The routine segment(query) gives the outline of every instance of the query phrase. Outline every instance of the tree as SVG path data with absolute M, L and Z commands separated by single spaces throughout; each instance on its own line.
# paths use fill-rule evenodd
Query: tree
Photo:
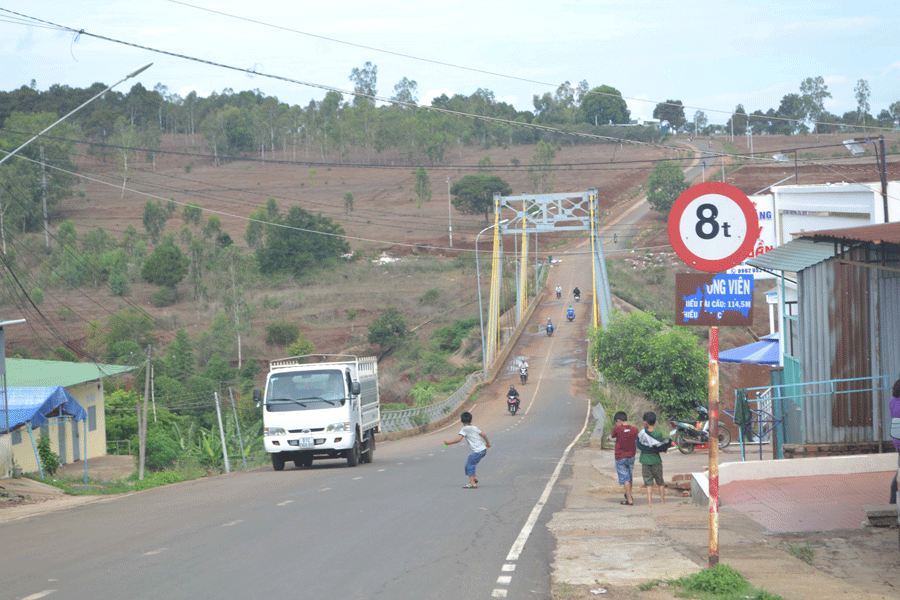
M 667 100 L 663 103 L 658 103 L 653 112 L 653 118 L 662 121 L 667 121 L 673 129 L 678 130 L 682 128 L 686 122 L 683 105 L 681 100 Z
M 857 115 L 857 122 L 864 125 L 870 109 L 869 99 L 870 95 L 870 89 L 867 80 L 863 79 L 859 79 L 854 89 L 854 94 L 858 104 Z
M 694 115 L 693 120 L 695 126 L 695 130 L 698 135 L 703 134 L 703 129 L 707 126 L 708 120 L 706 114 L 701 110 L 697 110 Z
M 193 202 L 187 202 L 182 209 L 181 216 L 185 224 L 195 227 L 199 227 L 202 219 L 202 207 L 199 203 Z
M 390 99 L 409 105 L 415 105 L 418 100 L 416 96 L 417 90 L 417 82 L 404 77 L 394 86 L 394 94 Z M 400 108 L 409 109 L 409 106 L 400 106 Z
M 552 191 L 555 178 L 552 171 L 552 163 L 555 156 L 555 149 L 547 142 L 542 140 L 538 142 L 533 153 L 531 166 L 527 170 L 528 176 L 532 183 L 532 187 L 535 193 L 547 193 Z
M 155 201 L 148 199 L 144 205 L 143 216 L 143 224 L 151 239 L 155 245 L 159 242 L 168 217 L 168 213 L 159 200 Z
M 407 325 L 405 320 L 399 311 L 396 307 L 388 307 L 370 325 L 368 329 L 368 341 L 372 344 L 377 344 L 385 348 L 393 348 L 405 339 L 408 335 Z
M 364 106 L 375 107 L 375 101 L 374 97 L 377 93 L 377 76 L 378 70 L 377 66 L 367 61 L 362 68 L 353 68 L 349 77 L 350 81 L 354 82 L 354 94 L 353 105 L 358 108 Z
M 677 164 L 667 161 L 659 161 L 648 178 L 648 186 L 647 199 L 652 209 L 663 214 L 667 215 L 675 201 L 691 185 L 685 179 L 683 172 Z
M 800 96 L 794 93 L 785 95 L 782 99 L 778 109 L 775 114 L 778 118 L 773 120 L 772 125 L 771 133 L 786 135 L 808 131 L 802 121 L 805 117 L 805 113 L 806 109 L 805 104 Z
M 354 207 L 354 198 L 352 192 L 347 192 L 344 196 L 343 201 L 344 199 L 344 206 L 345 214 L 348 215 L 353 211 Z
M 175 339 L 167 348 L 163 359 L 166 365 L 168 374 L 179 382 L 184 383 L 195 374 L 195 361 L 193 347 L 188 334 L 184 328 L 181 328 L 176 331 L 176 335 Z
M 264 274 L 276 272 L 288 272 L 299 278 L 306 270 L 322 265 L 328 260 L 350 252 L 350 248 L 344 237 L 344 229 L 330 218 L 312 214 L 297 206 L 292 206 L 286 216 L 275 215 L 274 220 L 270 214 L 267 218 L 271 224 L 266 226 L 264 243 L 256 252 L 260 270 Z
M 893 103 L 889 106 L 889 110 L 891 115 L 895 121 L 900 121 L 900 101 L 898 101 Z
M 800 86 L 801 98 L 802 99 L 807 119 L 813 123 L 815 133 L 819 134 L 818 125 L 821 116 L 825 111 L 824 104 L 824 100 L 832 97 L 822 76 L 818 76 L 814 78 L 809 77 L 802 81 Z
M 725 128 L 726 132 L 731 131 L 737 135 L 744 135 L 747 130 L 747 115 L 742 104 L 738 104 L 732 116 L 726 124 Z
M 156 247 L 154 251 L 144 264 L 141 270 L 141 277 L 147 282 L 166 287 L 173 288 L 186 276 L 189 262 L 187 258 L 178 247 L 173 244 L 162 244 Z
M 417 197 L 417 208 L 421 208 L 423 202 L 429 202 L 432 198 L 432 191 L 430 178 L 422 165 L 414 173 L 416 177 L 415 190 Z
M 453 197 L 452 203 L 456 210 L 464 214 L 483 214 L 486 223 L 494 208 L 493 201 L 494 194 L 511 195 L 513 190 L 506 181 L 497 176 L 477 175 L 468 175 L 453 184 L 450 192 Z
M 707 385 L 707 357 L 691 334 L 682 328 L 667 329 L 661 321 L 646 313 L 636 312 L 628 315 L 614 313 L 607 328 L 595 330 L 591 337 L 589 353 L 590 360 L 606 379 L 641 391 L 658 407 L 673 416 L 687 413 L 696 399 L 704 396 Z
M 597 125 L 616 124 L 626 124 L 630 122 L 630 112 L 625 101 L 618 90 L 608 85 L 602 85 L 593 89 L 583 97 L 580 107 L 580 115 L 581 121 Z

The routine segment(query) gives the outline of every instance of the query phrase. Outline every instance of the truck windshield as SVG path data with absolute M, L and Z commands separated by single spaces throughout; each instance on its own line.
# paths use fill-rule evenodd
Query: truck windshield
M 270 377 L 267 388 L 266 403 L 266 409 L 272 412 L 319 409 L 342 405 L 346 399 L 344 379 L 340 370 L 311 370 L 299 372 L 280 373 Z

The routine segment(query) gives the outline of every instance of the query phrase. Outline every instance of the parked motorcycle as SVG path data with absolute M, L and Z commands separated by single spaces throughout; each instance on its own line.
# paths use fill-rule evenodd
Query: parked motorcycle
M 509 393 L 507 395 L 507 406 L 509 411 L 511 415 L 515 415 L 519 407 L 519 396 Z
M 669 424 L 673 429 L 670 436 L 682 454 L 691 454 L 697 445 L 709 444 L 709 414 L 707 408 L 696 403 L 694 407 L 698 414 L 698 421 L 678 420 L 670 420 Z M 731 442 L 731 432 L 719 421 L 718 436 L 718 449 L 725 449 Z

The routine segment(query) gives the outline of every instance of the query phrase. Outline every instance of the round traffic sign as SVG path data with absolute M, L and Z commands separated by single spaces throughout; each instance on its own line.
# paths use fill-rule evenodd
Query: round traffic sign
M 680 258 L 691 267 L 708 272 L 722 272 L 740 263 L 749 256 L 759 235 L 758 217 L 754 206 L 745 194 L 733 186 L 719 182 L 706 182 L 689 187 L 673 204 L 668 219 L 668 230 L 670 243 Z

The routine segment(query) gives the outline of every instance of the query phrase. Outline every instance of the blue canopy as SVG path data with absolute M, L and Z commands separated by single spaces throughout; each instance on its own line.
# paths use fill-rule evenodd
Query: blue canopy
M 85 419 L 88 413 L 61 385 L 56 387 L 7 387 L 7 393 L 9 420 L 9 426 L 6 422 L 6 413 L 0 403 L 0 433 L 4 433 L 30 421 L 32 429 L 38 428 L 46 422 L 51 414 L 59 408 L 58 415 L 70 415 L 76 422 Z
M 780 356 L 781 352 L 780 347 L 779 336 L 777 333 L 764 336 L 757 342 L 725 351 L 719 353 L 719 362 L 776 366 L 780 365 Z

